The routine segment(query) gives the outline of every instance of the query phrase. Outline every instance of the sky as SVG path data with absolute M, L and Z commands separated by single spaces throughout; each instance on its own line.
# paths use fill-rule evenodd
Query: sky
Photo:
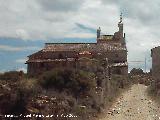
M 160 26 L 160 0 L 145 0 L 141 1 L 137 0 L 132 1 L 128 0 L 0 0 L 0 72 L 8 71 L 13 70 L 23 70 L 26 72 L 27 65 L 23 63 L 27 60 L 27 56 L 43 48 L 46 42 L 96 42 L 96 28 L 101 27 L 103 34 L 114 34 L 114 32 L 118 31 L 118 26 L 119 18 L 121 11 L 123 14 L 124 31 L 126 34 L 126 40 L 128 52 L 128 56 L 129 70 L 135 67 L 144 69 L 145 67 L 144 62 L 146 57 L 147 65 L 147 71 L 149 71 L 151 67 L 151 61 L 150 52 L 151 48 L 155 47 L 160 45 L 160 36 L 159 32 Z M 132 61 L 143 61 L 138 63 Z

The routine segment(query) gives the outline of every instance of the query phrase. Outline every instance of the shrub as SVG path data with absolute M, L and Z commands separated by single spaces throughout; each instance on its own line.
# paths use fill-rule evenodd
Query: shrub
M 39 85 L 38 87 L 37 80 L 33 79 L 24 79 L 21 81 L 17 81 L 10 89 L 12 90 L 8 91 L 2 89 L 3 95 L 1 98 L 0 105 L 0 111 L 2 111 L 2 113 L 7 114 L 5 113 L 10 114 L 22 114 L 26 112 L 27 111 L 26 107 L 31 98 L 35 96 L 36 95 L 41 92 L 41 89 Z
M 22 79 L 24 75 L 23 71 L 18 72 L 20 71 L 8 71 L 10 72 L 6 72 L 0 75 L 0 79 L 3 80 L 18 80 Z
M 19 90 L 24 92 L 30 96 L 34 96 L 37 95 L 37 94 L 42 92 L 42 88 L 41 87 L 38 83 L 38 80 L 36 79 L 24 79 L 21 81 L 19 81 L 18 85 L 19 84 L 18 88 Z
M 72 72 L 71 70 L 55 69 L 54 70 L 46 72 L 40 77 L 40 85 L 42 85 L 42 87 L 47 88 L 55 88 L 59 90 L 62 90 L 66 85 L 68 81 L 69 83 Z
M 59 91 L 65 90 L 69 90 L 70 91 L 75 95 L 79 94 L 78 93 L 86 91 L 86 92 L 92 88 L 96 86 L 94 78 L 95 77 L 93 73 L 86 72 L 86 71 L 71 69 L 63 69 L 59 68 L 61 69 L 55 69 L 51 71 L 44 73 L 40 78 L 39 82 L 42 87 L 46 89 L 53 88 Z
M 143 75 L 144 73 L 142 69 L 138 68 L 139 69 L 133 68 L 130 72 L 131 75 Z
M 155 82 L 154 82 L 149 86 L 147 91 L 149 96 L 153 99 L 159 104 L 160 104 L 160 99 L 159 92 L 160 94 L 160 89 L 157 89 L 156 86 Z

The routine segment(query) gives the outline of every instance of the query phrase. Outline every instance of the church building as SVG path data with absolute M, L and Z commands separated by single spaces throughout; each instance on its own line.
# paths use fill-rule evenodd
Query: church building
M 97 30 L 97 39 L 95 43 L 45 43 L 45 47 L 41 50 L 28 56 L 29 59 L 26 61 L 27 67 L 27 73 L 32 76 L 40 74 L 46 71 L 48 71 L 58 67 L 73 67 L 73 68 L 77 67 L 77 64 L 79 64 L 81 59 L 85 57 L 85 58 L 92 59 L 102 59 L 107 60 L 108 64 L 107 63 L 107 68 L 109 68 L 110 74 L 114 74 L 127 75 L 128 73 L 127 52 L 125 37 L 125 33 L 123 31 L 123 27 L 122 14 L 120 17 L 120 21 L 118 22 L 118 26 L 119 30 L 112 35 L 109 35 L 101 34 L 101 30 L 100 26 Z

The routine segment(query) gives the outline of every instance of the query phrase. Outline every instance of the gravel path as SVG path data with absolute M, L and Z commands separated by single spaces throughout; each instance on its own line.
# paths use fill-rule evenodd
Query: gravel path
M 147 87 L 143 85 L 139 84 L 137 85 L 133 85 L 130 90 L 129 90 L 122 95 L 116 102 L 113 106 L 108 112 L 105 117 L 105 118 L 98 120 L 160 120 L 160 106 L 159 106 L 147 97 L 146 92 Z

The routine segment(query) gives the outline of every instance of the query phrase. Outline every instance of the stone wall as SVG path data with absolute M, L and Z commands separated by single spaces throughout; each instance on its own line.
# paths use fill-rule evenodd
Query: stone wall
M 80 59 L 84 57 L 84 58 L 93 59 L 102 60 L 106 60 L 107 58 L 107 62 L 111 65 L 111 64 L 120 63 L 125 63 L 127 60 L 127 52 L 124 50 L 121 50 L 117 51 L 110 51 L 106 52 L 102 51 L 98 52 L 92 52 L 92 54 L 81 54 L 81 55 L 74 51 L 63 51 L 45 52 L 35 54 L 30 57 L 29 56 L 28 67 L 28 74 L 38 74 L 43 72 L 46 71 L 50 70 L 54 68 L 61 67 L 75 67 L 76 62 L 77 62 L 76 60 Z M 125 67 L 117 67 L 114 69 L 122 69 L 120 70 L 121 72 L 119 73 L 126 74 L 128 73 L 128 68 L 127 66 Z M 80 66 L 87 66 L 89 63 L 85 61 L 81 60 L 80 64 L 82 65 Z
M 160 46 L 158 47 L 156 47 L 151 50 L 152 62 L 152 74 L 153 78 L 156 82 L 156 85 L 159 89 L 160 87 Z
M 36 76 L 42 74 L 44 72 L 49 71 L 55 68 L 59 68 L 62 67 L 67 68 L 65 67 L 71 68 L 75 68 L 76 66 L 76 62 L 74 61 L 67 61 L 63 60 L 65 61 L 59 61 L 45 62 L 36 62 L 28 63 L 28 70 L 27 68 L 28 72 L 27 70 L 28 75 L 32 76 Z

